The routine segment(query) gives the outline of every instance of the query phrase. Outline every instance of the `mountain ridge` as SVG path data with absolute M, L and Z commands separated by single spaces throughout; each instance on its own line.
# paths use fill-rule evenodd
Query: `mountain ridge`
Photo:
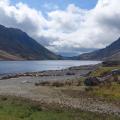
M 120 60 L 120 38 L 119 38 L 111 44 L 105 48 L 101 49 L 91 52 L 82 54 L 78 56 L 73 57 L 70 59 L 84 60 L 111 60 L 109 59 L 114 60 Z
M 1 49 L 0 55 L 0 59 L 2 60 L 6 59 L 4 60 L 12 60 L 12 55 L 13 57 L 14 55 L 13 60 L 47 60 L 51 59 L 49 60 L 54 60 L 61 59 L 60 56 L 57 55 L 53 53 L 41 45 L 36 41 L 32 38 L 28 36 L 28 34 L 19 29 L 15 28 L 8 28 L 2 25 L 0 25 L 0 51 Z M 10 58 L 6 56 L 5 56 L 4 52 L 5 53 L 10 56 L 11 56 Z

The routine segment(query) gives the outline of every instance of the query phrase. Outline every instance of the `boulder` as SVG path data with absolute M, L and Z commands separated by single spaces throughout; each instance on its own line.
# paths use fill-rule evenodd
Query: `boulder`
M 84 84 L 87 86 L 95 86 L 100 84 L 101 83 L 97 77 L 89 77 L 85 79 Z

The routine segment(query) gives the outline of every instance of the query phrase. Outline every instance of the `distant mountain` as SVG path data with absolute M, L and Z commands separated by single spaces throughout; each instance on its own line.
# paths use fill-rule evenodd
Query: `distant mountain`
M 61 57 L 53 53 L 47 49 L 45 48 L 33 39 L 30 37 L 24 32 L 18 29 L 12 28 L 7 28 L 1 25 L 0 26 L 0 60 L 49 60 L 47 59 L 53 60 L 60 59 Z
M 78 56 L 74 57 L 72 57 L 72 59 L 87 60 L 120 60 L 120 38 L 114 42 L 110 45 L 103 49 L 98 50 L 88 53 L 82 54 Z

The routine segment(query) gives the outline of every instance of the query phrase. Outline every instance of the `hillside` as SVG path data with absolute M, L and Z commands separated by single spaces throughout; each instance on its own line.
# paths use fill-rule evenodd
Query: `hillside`
M 23 60 L 21 57 L 15 56 L 8 53 L 0 50 L 0 60 Z
M 12 28 L 7 28 L 1 25 L 0 26 L 0 60 L 46 60 L 50 59 L 51 60 L 59 59 L 61 58 L 50 51 L 48 50 L 38 43 L 33 39 L 30 37 L 24 32 L 18 29 Z
M 116 52 L 118 53 L 114 54 L 111 56 L 105 59 L 108 59 L 109 61 L 109 59 L 114 61 L 115 60 L 120 61 L 120 52 Z
M 103 49 L 98 50 L 88 53 L 83 54 L 75 57 L 73 57 L 73 59 L 88 60 L 102 60 L 109 59 L 120 60 L 120 38 L 114 42 L 110 45 Z

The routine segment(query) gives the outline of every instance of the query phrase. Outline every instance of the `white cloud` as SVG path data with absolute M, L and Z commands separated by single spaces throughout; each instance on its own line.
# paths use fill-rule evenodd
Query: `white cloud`
M 55 5 L 51 3 L 45 3 L 43 6 L 45 10 L 50 11 L 54 10 L 59 9 L 59 6 Z
M 16 27 L 21 29 L 26 32 L 31 36 L 50 49 L 61 53 L 69 53 L 73 52 L 74 54 L 77 53 L 85 52 L 88 50 L 105 47 L 105 46 L 109 44 L 115 40 L 119 37 L 120 37 L 120 10 L 119 3 L 120 5 L 120 0 L 99 0 L 95 8 L 94 8 L 90 10 L 84 10 L 78 7 L 73 4 L 68 5 L 68 6 L 65 10 L 61 10 L 57 8 L 54 10 L 47 13 L 47 17 L 44 17 L 43 13 L 41 11 L 37 11 L 36 9 L 31 8 L 27 5 L 22 3 L 19 3 L 15 5 L 11 5 L 9 0 L 0 0 L 0 24 L 2 24 L 9 27 Z

